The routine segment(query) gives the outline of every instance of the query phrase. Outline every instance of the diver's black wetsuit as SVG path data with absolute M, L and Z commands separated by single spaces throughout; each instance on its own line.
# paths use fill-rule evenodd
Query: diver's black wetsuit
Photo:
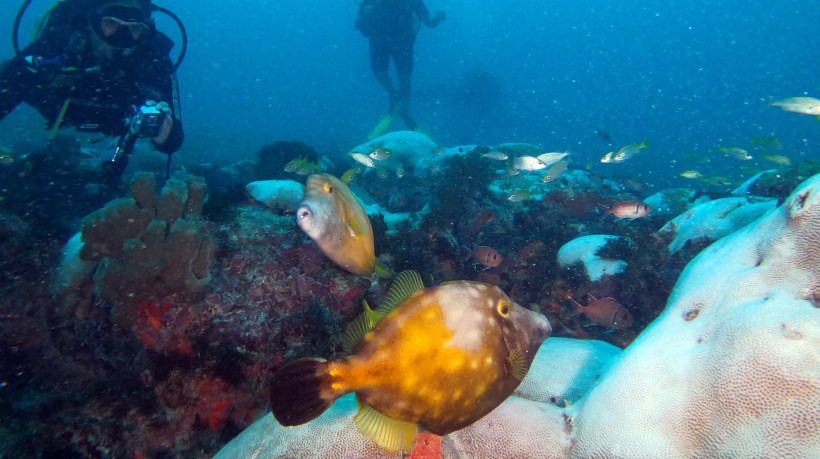
M 409 102 L 414 54 L 414 45 L 418 28 L 416 18 L 429 27 L 435 27 L 440 21 L 432 18 L 422 0 L 378 0 L 377 8 L 378 20 L 369 37 L 370 63 L 375 76 L 388 92 L 390 97 L 390 112 L 398 111 L 410 130 L 415 129 L 416 125 L 409 112 Z M 395 64 L 398 80 L 398 89 L 394 90 L 388 72 L 391 55 Z
M 0 121 L 22 101 L 34 107 L 51 124 L 55 123 L 66 100 L 70 99 L 61 126 L 73 126 L 118 137 L 126 132 L 125 120 L 134 106 L 140 107 L 148 100 L 172 102 L 172 81 L 173 65 L 168 54 L 174 43 L 166 36 L 156 31 L 140 40 L 130 55 L 116 56 L 109 60 L 95 56 L 92 46 L 91 28 L 87 26 L 67 33 L 48 33 L 22 50 L 21 55 L 0 64 Z M 184 137 L 181 122 L 175 118 L 168 141 L 154 146 L 161 152 L 171 154 L 179 149 Z M 29 55 L 35 63 L 26 62 Z

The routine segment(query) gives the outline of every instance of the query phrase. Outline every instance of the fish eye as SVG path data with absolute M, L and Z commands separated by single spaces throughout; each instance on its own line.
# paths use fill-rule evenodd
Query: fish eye
M 329 183 L 325 184 L 325 189 L 327 193 L 332 194 L 333 192 L 333 185 Z
M 510 309 L 510 304 L 506 301 L 500 301 L 497 305 L 497 313 L 503 317 L 507 317 L 509 315 Z

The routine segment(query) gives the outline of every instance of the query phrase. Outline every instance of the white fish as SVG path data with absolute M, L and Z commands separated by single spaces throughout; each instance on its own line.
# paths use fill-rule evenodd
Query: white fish
M 786 111 L 803 114 L 820 116 L 820 100 L 810 97 L 792 97 L 776 101 L 772 101 L 771 105 L 779 107 Z
M 531 156 L 520 156 L 515 158 L 514 163 L 514 167 L 519 170 L 525 170 L 530 171 L 543 169 L 547 167 L 541 160 L 535 157 Z
M 365 166 L 372 168 L 376 167 L 374 160 L 368 156 L 361 153 L 350 152 L 349 155 L 355 160 Z
M 481 155 L 483 157 L 494 160 L 504 161 L 508 159 L 508 156 L 502 152 L 498 150 L 495 150 L 488 152 Z
M 541 161 L 548 167 L 559 162 L 564 158 L 569 155 L 569 151 L 567 151 L 562 153 L 558 152 L 551 152 L 542 154 L 536 157 Z

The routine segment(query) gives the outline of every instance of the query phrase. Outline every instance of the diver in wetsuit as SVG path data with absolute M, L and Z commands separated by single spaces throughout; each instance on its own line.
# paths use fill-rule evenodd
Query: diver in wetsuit
M 436 27 L 446 16 L 445 11 L 438 11 L 433 18 L 422 0 L 362 0 L 355 26 L 369 39 L 370 63 L 375 77 L 389 94 L 389 117 L 397 112 L 405 122 L 408 129 L 415 130 L 416 124 L 410 113 L 409 103 L 411 88 L 411 78 L 413 69 L 414 45 L 419 26 L 417 20 L 429 27 Z M 398 86 L 394 87 L 388 71 L 391 55 L 396 69 Z
M 0 121 L 22 101 L 32 106 L 48 121 L 48 128 L 72 126 L 80 130 L 133 139 L 130 144 L 111 160 L 103 162 L 103 178 L 110 187 L 118 186 L 136 136 L 149 138 L 159 152 L 170 154 L 178 150 L 184 139 L 181 122 L 175 117 L 168 103 L 173 100 L 172 85 L 173 65 L 168 55 L 174 44 L 167 36 L 157 31 L 151 18 L 151 0 L 63 0 L 53 7 L 38 38 L 13 58 L 0 65 Z

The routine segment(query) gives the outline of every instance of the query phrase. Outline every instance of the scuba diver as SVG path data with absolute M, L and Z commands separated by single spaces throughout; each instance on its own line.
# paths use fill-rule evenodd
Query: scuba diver
M 120 136 L 114 156 L 102 163 L 103 181 L 112 189 L 118 186 L 137 138 L 148 138 L 158 151 L 170 155 L 181 147 L 184 136 L 180 120 L 175 116 L 169 102 L 173 102 L 175 65 L 167 55 L 174 44 L 167 36 L 156 30 L 151 14 L 153 10 L 168 11 L 151 5 L 151 0 L 62 0 L 53 6 L 43 19 L 36 39 L 22 50 L 17 49 L 16 32 L 21 15 L 28 3 L 24 3 L 15 22 L 14 41 L 16 56 L 0 65 L 0 121 L 22 102 L 32 105 L 47 121 L 53 137 L 59 127 L 74 126 L 78 131 L 99 132 L 109 136 Z
M 438 11 L 433 18 L 422 0 L 362 0 L 355 26 L 363 35 L 369 38 L 369 51 L 371 68 L 377 80 L 387 91 L 389 98 L 389 113 L 379 124 L 371 135 L 371 139 L 387 131 L 395 113 L 399 114 L 409 130 L 415 130 L 417 125 L 411 115 L 409 106 L 414 54 L 414 43 L 420 27 L 418 21 L 431 28 L 436 27 L 446 16 L 445 11 Z M 391 55 L 396 69 L 398 85 L 395 88 L 388 72 Z

